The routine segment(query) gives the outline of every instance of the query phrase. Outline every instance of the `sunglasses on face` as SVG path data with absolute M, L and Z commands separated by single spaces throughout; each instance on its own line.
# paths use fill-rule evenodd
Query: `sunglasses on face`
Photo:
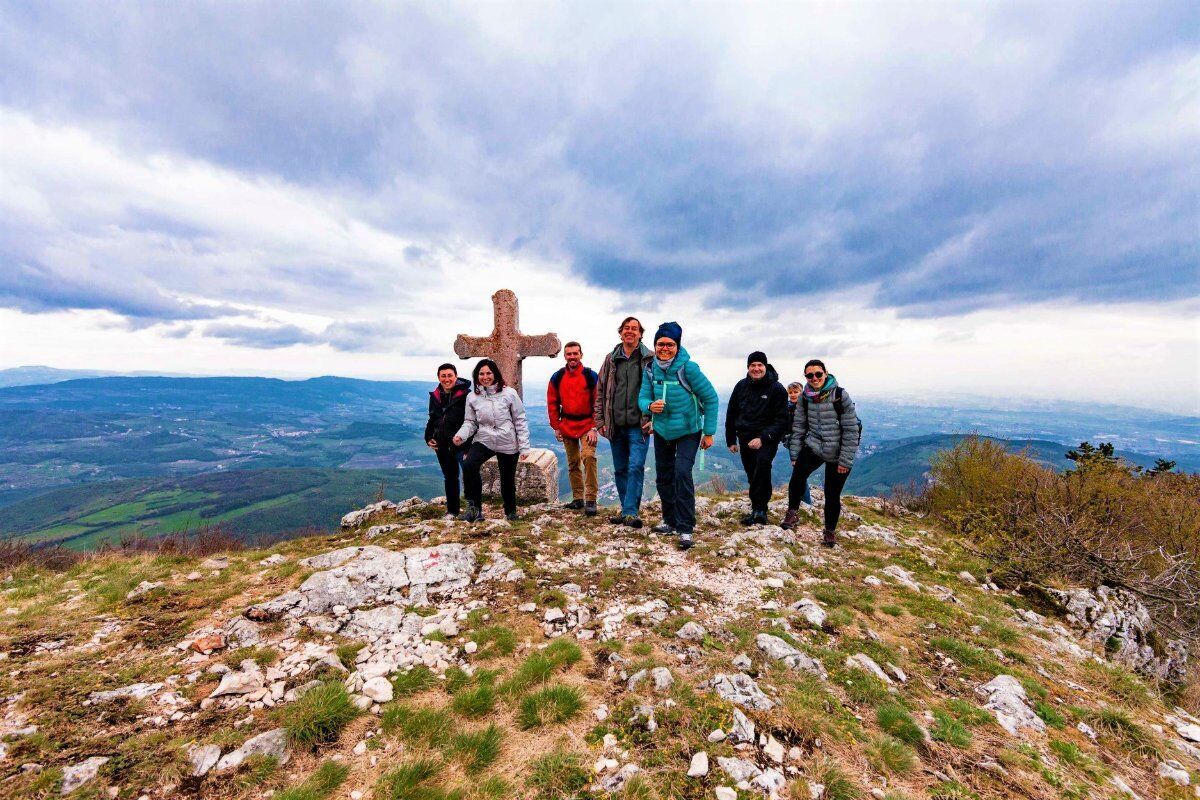
M 824 372 L 814 372 L 812 373 L 806 373 L 805 376 L 808 379 L 818 379 L 824 377 Z

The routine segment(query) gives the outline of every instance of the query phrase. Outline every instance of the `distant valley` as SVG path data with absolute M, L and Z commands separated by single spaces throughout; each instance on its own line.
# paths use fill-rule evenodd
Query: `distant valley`
M 219 524 L 245 538 L 333 526 L 342 513 L 370 501 L 382 487 L 389 497 L 441 495 L 440 473 L 422 438 L 429 384 L 422 382 L 382 382 L 329 377 L 292 381 L 264 378 L 191 378 L 106 376 L 0 388 L 0 536 L 86 548 L 134 535 L 153 535 Z M 1116 407 L 982 408 L 939 407 L 862 397 L 859 404 L 865 441 L 847 491 L 883 495 L 893 487 L 923 481 L 931 456 L 968 433 L 995 436 L 1015 450 L 1027 449 L 1039 460 L 1062 469 L 1066 450 L 1084 440 L 1113 441 L 1124 458 L 1148 466 L 1158 457 L 1176 460 L 1181 468 L 1200 471 L 1200 420 Z M 698 463 L 697 483 L 717 478 L 731 489 L 745 486 L 739 462 L 719 443 Z M 529 407 L 534 444 L 557 449 L 542 406 Z M 601 447 L 602 499 L 612 498 L 610 457 Z M 787 482 L 788 466 L 783 453 L 777 460 L 777 483 Z M 652 470 L 648 470 L 647 491 L 653 492 Z

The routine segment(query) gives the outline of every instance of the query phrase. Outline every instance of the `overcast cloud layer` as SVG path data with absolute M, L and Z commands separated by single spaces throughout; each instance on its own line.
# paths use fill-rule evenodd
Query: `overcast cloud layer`
M 951 320 L 982 311 L 1023 313 L 1030 307 L 1192 309 L 1199 294 L 1200 13 L 1192 2 L 1075 4 L 1053 3 L 723 5 L 467 5 L 0 3 L 0 305 L 26 315 L 81 310 L 110 313 L 125 328 L 252 349 L 325 348 L 340 352 L 433 352 L 420 315 L 449 294 L 452 308 L 472 308 L 498 285 L 557 274 L 565 287 L 592 286 L 609 305 L 644 303 L 687 289 L 690 306 L 734 323 L 750 304 L 828 314 L 830 298 L 855 298 L 852 308 L 892 319 Z M 504 264 L 511 272 L 489 281 L 481 264 Z

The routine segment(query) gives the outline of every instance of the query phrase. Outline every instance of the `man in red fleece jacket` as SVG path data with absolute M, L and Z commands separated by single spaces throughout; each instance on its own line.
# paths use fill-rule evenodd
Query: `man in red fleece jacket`
M 547 406 L 550 424 L 558 441 L 562 442 L 566 453 L 573 500 L 564 507 L 577 510 L 582 508 L 587 516 L 595 516 L 598 487 L 596 449 L 598 434 L 593 425 L 593 411 L 598 377 L 594 371 L 582 365 L 582 349 L 578 342 L 573 341 L 566 344 L 563 351 L 566 365 L 551 376 L 547 390 Z

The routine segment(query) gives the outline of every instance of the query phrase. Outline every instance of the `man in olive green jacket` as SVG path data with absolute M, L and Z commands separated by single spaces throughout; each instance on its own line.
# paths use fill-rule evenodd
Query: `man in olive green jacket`
M 609 519 L 612 523 L 641 528 L 640 505 L 643 492 L 644 472 L 651 428 L 649 415 L 642 412 L 638 403 L 642 377 L 654 356 L 641 342 L 644 329 L 637 317 L 627 317 L 617 329 L 622 341 L 604 359 L 598 377 L 593 417 L 596 431 L 610 441 L 614 467 L 614 479 L 621 505 L 620 512 Z

